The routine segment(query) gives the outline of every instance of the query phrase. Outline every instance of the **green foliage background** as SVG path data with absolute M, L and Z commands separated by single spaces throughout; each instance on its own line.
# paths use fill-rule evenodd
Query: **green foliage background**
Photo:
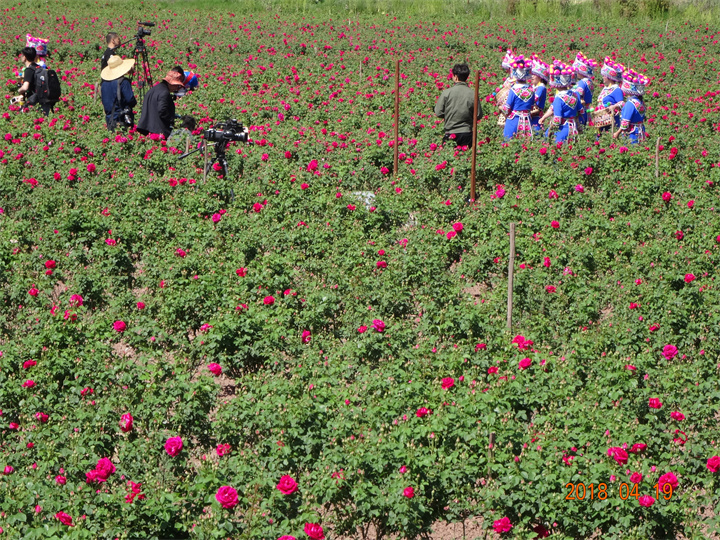
M 305 522 L 321 523 L 330 539 L 372 524 L 380 534 L 416 538 L 437 523 L 481 516 L 490 535 L 493 521 L 507 515 L 514 526 L 509 537 L 534 538 L 536 525 L 548 526 L 560 538 L 585 538 L 598 531 L 608 538 L 704 538 L 717 529 L 718 477 L 706 468 L 707 459 L 718 454 L 720 299 L 715 285 L 718 245 L 717 37 L 709 26 L 669 11 L 659 20 L 619 13 L 601 24 L 563 20 L 452 18 L 429 22 L 376 15 L 349 21 L 312 6 L 282 14 L 183 9 L 183 5 L 87 4 L 40 6 L 24 3 L 3 8 L 0 63 L 9 96 L 19 82 L 12 69 L 25 32 L 53 37 L 51 61 L 64 78 L 65 97 L 54 121 L 12 111 L 0 118 L 0 463 L 15 471 L 0 477 L 0 526 L 8 538 L 276 538 L 285 534 L 302 537 Z M 523 53 L 572 58 L 578 49 L 599 59 L 611 54 L 655 77 L 648 98 L 648 144 L 629 148 L 589 132 L 562 149 L 541 139 L 502 146 L 490 102 L 480 129 L 478 200 L 469 203 L 469 154 L 439 144 L 442 128 L 431 112 L 450 65 L 463 59 L 482 71 L 481 97 L 501 82 L 499 59 L 508 44 Z M 200 157 L 177 161 L 181 151 L 136 135 L 116 139 L 105 131 L 101 110 L 92 99 L 103 35 L 110 27 L 131 38 L 138 18 L 159 21 L 149 43 L 155 77 L 177 62 L 200 73 L 201 88 L 178 101 L 178 112 L 196 115 L 202 129 L 231 115 L 252 126 L 256 146 L 230 146 L 230 179 L 213 174 L 203 183 Z M 657 477 L 672 470 L 680 480 L 673 497 L 642 509 L 635 498 L 620 500 L 619 487 L 630 471 L 644 474 L 639 493 L 654 495 Z M 401 168 L 393 184 L 391 147 L 394 57 L 402 59 Z M 509 222 L 517 223 L 513 332 L 505 330 Z M 607 500 L 566 500 L 568 482 L 609 485 Z M 118 469 L 105 484 L 87 485 L 85 475 L 101 457 L 110 457 Z M 646 443 L 648 449 L 621 466 L 607 455 L 608 447 Z M 239 490 L 239 505 L 223 510 L 214 495 L 223 484 Z M 299 492 L 285 497 L 274 486 L 285 473 L 298 480 Z M 184 438 L 183 453 L 172 459 L 162 448 L 171 435 Z M 141 483 L 146 499 L 127 504 L 128 480 Z M 134 430 L 124 435 L 117 424 L 125 412 L 134 415 Z M 376 318 L 385 321 L 385 332 L 357 332 Z M 74 517 L 71 529 L 52 517 L 61 510 Z M 522 351 L 512 341 L 518 333 L 535 343 Z M 214 379 L 205 366 L 218 362 L 225 373 Z M 671 361 L 661 355 L 667 343 L 680 351 Z M 231 454 L 217 457 L 217 444 L 231 444 Z M 464 224 L 459 235 L 446 237 L 455 222 Z M 128 323 L 123 334 L 112 330 L 117 319 Z M 69 305 L 74 293 L 84 298 L 81 308 Z M 662 400 L 662 409 L 648 408 L 650 397 Z M 454 377 L 455 387 L 441 389 L 445 377 Z M 367 207 L 357 192 L 374 193 Z M 309 344 L 300 343 L 303 330 L 313 333 Z M 428 417 L 415 416 L 421 406 L 433 411 Z M 68 484 L 54 482 L 62 467 Z M 46 260 L 58 262 L 47 276 Z M 317 159 L 319 175 L 307 169 Z M 415 498 L 401 496 L 411 485 Z

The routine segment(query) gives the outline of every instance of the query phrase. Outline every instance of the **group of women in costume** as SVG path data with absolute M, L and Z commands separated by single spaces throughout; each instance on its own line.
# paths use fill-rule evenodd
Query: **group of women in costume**
M 534 134 L 544 134 L 547 138 L 554 129 L 556 142 L 572 139 L 590 123 L 601 131 L 610 131 L 614 125 L 613 137 L 626 136 L 631 143 L 638 143 L 646 138 L 644 123 L 645 105 L 642 97 L 649 82 L 648 78 L 606 57 L 600 71 L 603 81 L 603 87 L 598 96 L 596 108 L 592 108 L 594 88 L 594 73 L 598 63 L 579 52 L 571 66 L 555 59 L 550 66 L 535 55 L 529 58 L 508 51 L 502 61 L 502 67 L 509 75 L 496 93 L 501 114 L 499 123 L 504 125 L 504 136 L 507 141 L 513 138 L 532 138 Z M 545 110 L 548 85 L 556 91 L 551 107 Z M 551 124 L 546 129 L 544 124 L 551 119 Z

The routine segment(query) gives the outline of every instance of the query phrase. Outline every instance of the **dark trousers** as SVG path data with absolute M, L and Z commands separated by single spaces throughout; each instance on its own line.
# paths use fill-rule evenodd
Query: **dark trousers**
M 455 138 L 451 138 L 451 134 L 445 133 L 443 138 L 443 142 L 450 140 L 454 141 L 456 144 L 456 146 L 472 146 L 472 140 L 473 136 L 472 132 L 463 133 L 453 134 Z

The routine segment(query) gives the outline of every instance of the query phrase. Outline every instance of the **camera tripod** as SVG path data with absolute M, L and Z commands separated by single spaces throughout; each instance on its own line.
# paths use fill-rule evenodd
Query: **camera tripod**
M 135 69 L 133 74 L 130 79 L 132 84 L 132 79 L 136 77 L 138 93 L 138 103 L 143 103 L 146 88 L 152 88 L 153 82 L 148 57 L 147 50 L 143 36 L 150 34 L 145 34 L 146 31 L 141 27 L 135 37 L 135 46 L 133 56 L 135 63 Z
M 223 178 L 228 180 L 229 176 L 228 169 L 228 164 L 226 156 L 226 147 L 229 141 L 224 139 L 219 141 L 218 141 L 213 145 L 215 150 L 215 157 L 210 160 L 207 159 L 207 154 L 206 150 L 207 146 L 207 141 L 203 141 L 203 146 L 194 150 L 185 153 L 178 157 L 178 159 L 183 159 L 192 154 L 202 151 L 205 158 L 204 176 L 203 181 L 205 182 L 209 173 L 213 170 L 213 166 L 217 163 L 222 168 Z M 230 190 L 232 202 L 235 198 L 234 189 L 231 186 Z

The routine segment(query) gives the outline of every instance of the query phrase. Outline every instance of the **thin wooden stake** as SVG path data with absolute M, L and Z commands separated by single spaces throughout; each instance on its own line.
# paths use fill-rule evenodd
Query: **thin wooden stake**
M 495 432 L 491 432 L 489 435 L 488 458 L 487 462 L 488 462 L 487 476 L 489 480 L 491 477 L 491 464 L 494 459 L 494 455 L 495 437 L 496 436 Z
M 207 178 L 207 164 L 208 160 L 207 149 L 207 142 L 205 139 L 203 142 L 204 147 L 203 150 L 204 159 L 203 178 L 203 183 L 205 183 Z
M 396 60 L 395 73 L 395 93 L 394 116 L 395 121 L 394 128 L 394 177 L 397 178 L 398 170 L 399 149 L 398 147 L 399 129 L 399 70 L 400 60 Z
M 515 222 L 510 223 L 510 254 L 508 266 L 508 287 L 507 310 L 507 329 L 511 330 L 512 325 L 513 287 L 515 252 Z
M 660 141 L 660 137 L 658 137 L 656 143 L 655 164 L 655 176 L 657 180 L 659 177 L 659 153 Z
M 471 199 L 473 203 L 476 199 L 476 166 L 477 144 L 477 119 L 479 103 L 479 89 L 480 71 L 477 69 L 475 78 L 474 99 L 473 119 L 472 134 L 472 153 L 471 176 Z

